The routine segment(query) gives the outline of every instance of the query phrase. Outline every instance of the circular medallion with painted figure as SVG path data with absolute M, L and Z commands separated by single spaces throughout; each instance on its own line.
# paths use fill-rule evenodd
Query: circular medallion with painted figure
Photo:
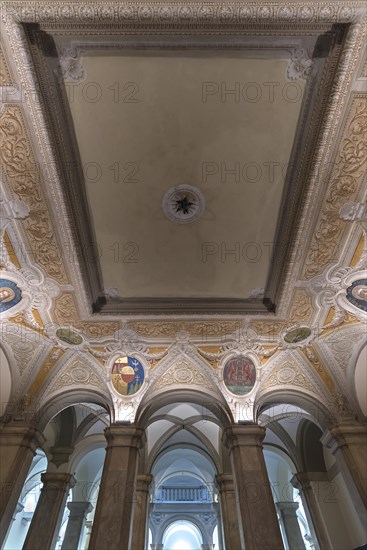
M 18 304 L 22 297 L 22 293 L 20 289 L 15 282 L 11 281 L 7 279 L 0 279 L 0 313 L 8 310 Z
M 346 297 L 349 302 L 363 311 L 367 313 L 367 279 L 360 279 L 355 281 L 347 288 L 347 292 Z

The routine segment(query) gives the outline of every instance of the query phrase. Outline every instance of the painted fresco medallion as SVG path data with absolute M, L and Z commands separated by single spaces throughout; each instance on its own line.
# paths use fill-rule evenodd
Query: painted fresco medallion
M 367 313 L 367 279 L 360 279 L 353 282 L 347 289 L 347 293 L 346 297 L 349 302 L 361 310 Z
M 112 368 L 111 378 L 113 386 L 118 393 L 125 396 L 132 395 L 138 392 L 142 386 L 144 381 L 144 370 L 142 365 L 138 359 L 128 356 L 120 357 L 114 361 Z
M 69 328 L 61 328 L 56 331 L 56 336 L 62 341 L 70 345 L 79 345 L 83 342 L 83 338 L 77 333 Z
M 302 341 L 308 338 L 311 334 L 311 330 L 309 327 L 304 326 L 300 327 L 294 328 L 288 331 L 284 336 L 284 341 L 289 344 L 294 344 Z
M 10 309 L 20 302 L 22 297 L 22 293 L 16 283 L 7 279 L 0 279 L 0 313 L 4 312 Z
M 248 393 L 253 389 L 256 379 L 256 368 L 253 362 L 249 357 L 241 356 L 237 356 L 229 359 L 226 363 L 223 370 L 223 380 L 225 385 L 229 391 L 236 395 L 244 395 Z

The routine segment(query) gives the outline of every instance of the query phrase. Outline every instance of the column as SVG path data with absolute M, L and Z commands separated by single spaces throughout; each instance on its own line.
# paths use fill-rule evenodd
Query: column
M 289 548 L 293 550 L 305 550 L 305 545 L 300 528 L 297 516 L 298 503 L 289 501 L 283 501 L 281 502 L 277 502 L 276 506 L 280 514 L 284 529 Z
M 355 488 L 363 505 L 363 509 L 357 509 L 359 515 L 365 516 L 367 505 L 367 424 L 344 424 L 335 426 L 320 439 L 324 445 L 327 446 L 336 457 L 341 468 L 342 474 L 349 488 L 353 490 Z M 352 495 L 354 502 L 356 495 Z
M 15 510 L 30 468 L 32 461 L 37 449 L 44 443 L 45 439 L 39 431 L 29 426 L 19 426 L 9 424 L 0 428 L 0 489 L 1 493 L 0 504 L 0 547 L 3 543 L 12 522 L 13 514 Z
M 92 521 L 87 521 L 85 526 L 86 532 L 85 538 L 84 541 L 84 546 L 85 548 L 89 548 L 89 543 L 91 535 L 92 527 Z
M 313 535 L 314 543 L 318 542 L 317 548 L 321 548 L 324 550 L 332 550 L 332 545 L 315 495 L 309 478 L 307 473 L 299 473 L 294 475 L 290 481 L 293 486 L 299 490 L 300 494 L 304 496 L 306 503 L 304 507 L 311 533 Z
M 219 492 L 221 510 L 223 527 L 223 533 L 226 550 L 237 550 L 241 548 L 241 540 L 240 536 L 236 497 L 234 482 L 232 474 L 222 474 L 216 476 L 216 482 L 218 486 Z
M 23 550 L 36 550 L 54 548 L 56 544 L 69 490 L 75 485 L 76 481 L 72 474 L 64 473 L 47 472 L 41 475 L 41 480 L 43 484 L 40 497 L 38 502 L 24 543 Z
M 218 536 L 219 546 L 219 550 L 223 550 L 224 547 L 223 542 L 224 542 L 223 535 L 223 529 L 221 513 L 221 507 L 220 502 L 213 502 L 213 507 L 216 513 L 217 520 Z M 214 549 L 218 550 L 218 548 Z
M 261 427 L 254 423 L 232 425 L 225 430 L 224 434 L 226 446 L 230 449 L 230 453 L 236 488 L 239 517 L 242 524 L 240 531 L 241 543 L 240 548 L 246 548 L 246 550 L 257 550 L 262 547 L 271 550 L 279 550 L 284 548 L 264 458 L 262 448 L 262 441 L 265 435 L 265 428 Z
M 142 474 L 137 476 L 136 484 L 134 508 L 133 527 L 131 550 L 145 550 L 145 545 L 147 529 L 147 515 L 148 505 L 149 487 L 153 479 L 151 475 Z
M 76 550 L 78 547 L 83 528 L 88 514 L 93 508 L 91 503 L 84 501 L 67 502 L 67 506 L 70 511 L 66 530 L 62 546 L 62 550 Z
M 214 548 L 212 544 L 202 544 L 201 547 L 202 550 L 214 550 Z
M 144 431 L 131 424 L 117 423 L 104 430 L 107 441 L 106 455 L 89 546 L 89 550 L 129 550 L 131 546 L 131 529 L 133 505 L 138 459 L 138 452 Z

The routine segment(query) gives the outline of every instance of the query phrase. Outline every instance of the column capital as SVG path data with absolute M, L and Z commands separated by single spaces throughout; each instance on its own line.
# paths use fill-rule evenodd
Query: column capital
M 42 433 L 32 426 L 26 425 L 20 425 L 8 424 L 0 427 L 0 440 L 2 445 L 9 446 L 13 446 L 28 447 L 35 453 L 37 449 L 43 445 L 46 440 Z
M 84 519 L 86 518 L 87 514 L 93 510 L 93 507 L 91 503 L 87 501 L 72 501 L 67 503 L 67 507 L 70 511 L 70 516 L 68 517 L 81 517 Z
M 41 481 L 44 486 L 42 490 L 46 488 L 49 490 L 54 490 L 67 492 L 76 485 L 76 480 L 72 474 L 66 473 L 46 472 L 41 475 Z
M 61 465 L 68 463 L 70 457 L 74 450 L 74 447 L 71 447 L 59 446 L 57 447 L 51 447 L 50 451 L 51 453 L 51 457 L 50 462 L 51 462 L 57 466 L 58 469 Z
M 332 453 L 335 453 L 337 449 L 349 445 L 357 444 L 360 445 L 367 445 L 367 423 L 359 424 L 347 423 L 349 424 L 341 424 L 332 426 L 329 430 L 324 433 L 321 439 L 322 444 L 330 449 Z
M 264 427 L 260 426 L 256 423 L 246 423 L 242 424 L 234 424 L 226 428 L 223 433 L 223 438 L 225 446 L 230 449 L 236 446 L 253 446 L 262 447 L 262 442 L 265 436 L 266 430 Z
M 234 479 L 232 474 L 224 473 L 223 474 L 219 474 L 215 476 L 215 481 L 220 493 L 227 491 L 231 491 L 231 492 L 235 490 L 235 486 Z
M 149 474 L 138 474 L 137 477 L 136 481 L 136 485 L 137 491 L 149 492 L 149 487 L 151 483 L 153 480 L 153 476 Z
M 309 490 L 311 487 L 310 479 L 307 473 L 305 472 L 300 472 L 302 473 L 297 473 L 293 475 L 293 476 L 290 480 L 290 482 L 294 488 L 298 489 L 301 492 Z
M 141 448 L 143 442 L 143 438 L 146 432 L 142 429 L 133 424 L 115 423 L 105 429 L 105 435 L 108 444 L 106 448 L 117 447 L 132 447 Z

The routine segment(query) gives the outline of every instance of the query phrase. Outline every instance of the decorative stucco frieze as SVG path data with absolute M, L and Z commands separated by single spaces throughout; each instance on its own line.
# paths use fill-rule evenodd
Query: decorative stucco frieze
M 348 201 L 354 201 L 358 194 L 364 178 L 367 162 L 367 152 L 364 144 L 367 121 L 367 110 L 366 95 L 360 94 L 354 95 L 338 153 L 333 164 L 328 189 L 307 256 L 303 273 L 304 279 L 309 279 L 319 274 L 337 258 L 338 250 L 346 225 L 339 215 L 340 208 Z
M 21 109 L 18 105 L 7 105 L 3 110 L 0 117 L 0 137 L 3 144 L 0 150 L 0 160 L 7 181 L 15 197 L 24 203 L 29 210 L 29 215 L 21 221 L 29 240 L 29 244 L 25 247 L 25 251 L 41 266 L 47 275 L 60 283 L 67 283 L 67 276 L 63 265 L 61 251 L 57 242 L 44 192 L 42 186 L 40 169 L 34 157 Z

